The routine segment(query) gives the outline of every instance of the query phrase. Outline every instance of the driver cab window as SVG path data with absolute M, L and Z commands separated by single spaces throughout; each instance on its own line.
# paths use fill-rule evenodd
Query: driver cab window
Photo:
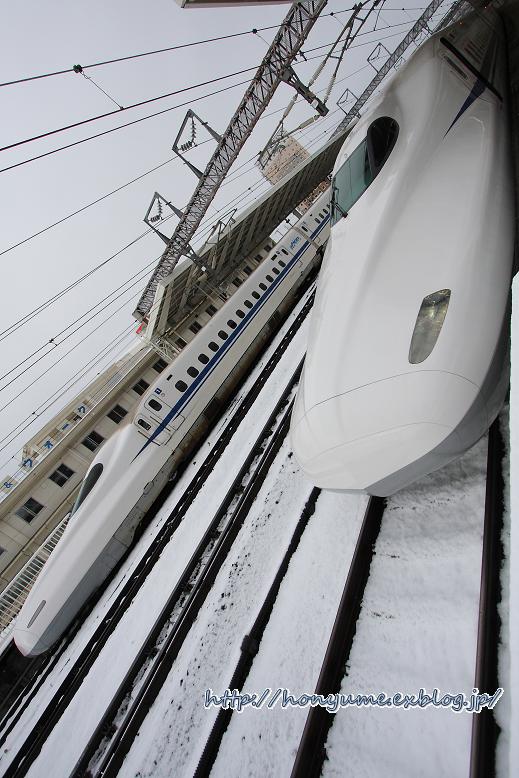
M 332 226 L 343 217 L 347 215 L 349 210 L 371 184 L 382 168 L 389 156 L 396 142 L 398 134 L 398 124 L 392 119 L 388 117 L 381 117 L 372 123 L 368 129 L 366 137 L 352 153 L 337 172 L 332 182 L 332 215 L 331 220 Z

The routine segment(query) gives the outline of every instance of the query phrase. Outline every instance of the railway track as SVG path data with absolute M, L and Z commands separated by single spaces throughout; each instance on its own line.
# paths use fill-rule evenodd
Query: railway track
M 175 531 L 242 420 L 246 415 L 307 315 L 313 303 L 313 293 L 299 313 L 260 374 L 253 387 L 241 403 L 177 504 L 163 527 L 123 588 L 63 682 L 4 774 L 5 776 L 24 775 L 38 754 L 46 738 L 59 719 L 89 671 L 106 642 Z M 33 688 L 25 694 L 22 705 L 15 710 L 9 708 L 4 715 L 4 729 L 1 736 L 0 743 L 4 742 L 34 698 L 45 679 L 51 671 L 50 666 Z
M 499 685 L 498 672 L 498 638 L 501 627 L 498 605 L 501 595 L 500 571 L 503 557 L 502 537 L 503 523 L 503 504 L 504 486 L 502 468 L 504 449 L 498 418 L 489 430 L 487 465 L 484 526 L 477 648 L 474 687 L 486 692 L 497 689 Z M 499 730 L 494 711 L 484 707 L 479 714 L 473 714 L 470 763 L 470 778 L 493 778 L 495 774 L 495 753 Z
M 498 687 L 497 654 L 500 623 L 497 605 L 500 598 L 500 583 L 499 576 L 503 554 L 501 543 L 503 500 L 503 481 L 501 465 L 503 456 L 503 446 L 498 419 L 490 428 L 488 444 L 484 524 L 477 652 L 474 686 L 480 690 L 491 693 Z M 325 696 L 339 693 L 352 646 L 364 592 L 369 577 L 371 564 L 384 509 L 384 501 L 379 498 L 371 498 L 361 530 L 314 694 Z M 320 776 L 326 759 L 326 740 L 335 715 L 318 706 L 309 710 L 290 778 L 316 778 Z M 469 778 L 492 778 L 495 774 L 495 751 L 499 730 L 493 710 L 484 709 L 473 718 Z
M 315 690 L 316 694 L 325 696 L 339 692 L 346 664 L 352 647 L 364 592 L 368 579 L 376 542 L 380 531 L 385 502 L 383 498 L 371 497 L 367 507 L 342 595 Z M 320 776 L 325 757 L 325 745 L 328 732 L 333 720 L 333 714 L 323 707 L 317 706 L 310 709 L 291 773 L 291 778 L 316 778 Z
M 301 362 L 286 389 L 210 524 L 160 615 L 147 641 L 140 651 L 116 693 L 112 703 L 91 738 L 72 774 L 76 776 L 92 775 L 115 776 L 118 771 L 150 708 L 157 696 L 190 630 L 214 583 L 216 577 L 249 513 L 251 507 L 288 432 L 292 405 L 290 397 L 297 383 L 302 367 Z M 101 759 L 95 760 L 96 754 L 103 747 Z M 125 711 L 122 717 L 118 716 L 121 708 Z M 136 689 L 137 677 L 140 685 Z M 134 698 L 128 703 L 131 694 Z

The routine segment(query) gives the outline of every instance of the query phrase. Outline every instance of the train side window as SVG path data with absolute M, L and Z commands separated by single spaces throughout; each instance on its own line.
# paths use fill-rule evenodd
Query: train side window
M 273 278 L 271 275 L 266 275 L 266 279 L 270 282 L 268 283 L 272 283 L 274 279 Z
M 92 490 L 101 475 L 103 471 L 103 465 L 100 463 L 96 463 L 87 474 L 82 484 L 71 512 L 71 516 L 75 513 L 88 495 Z
M 144 420 L 140 418 L 139 420 L 138 418 L 137 424 L 147 431 L 151 430 L 151 425 L 147 422 Z
M 288 256 L 288 251 L 286 249 L 282 248 L 281 251 L 284 254 Z
M 227 322 L 228 326 L 232 329 L 234 329 L 237 327 L 237 323 L 234 320 L 230 319 Z
M 271 270 L 272 273 L 274 273 L 274 275 L 278 275 L 280 271 L 279 270 L 278 268 L 274 267 Z
M 187 374 L 193 378 L 195 378 L 198 376 L 199 372 L 195 367 L 191 366 L 187 369 Z
M 245 313 L 240 309 L 237 309 L 236 311 L 236 315 L 240 318 L 242 319 L 245 317 Z
M 219 346 L 213 341 L 211 341 L 210 343 L 209 341 L 208 347 L 211 351 L 215 352 L 218 351 Z
M 222 340 L 226 340 L 228 338 L 228 334 L 223 330 L 218 331 L 218 335 Z
M 148 405 L 154 410 L 159 411 L 162 409 L 163 405 L 153 398 L 151 398 L 148 402 Z
M 249 300 L 245 300 L 243 304 L 244 304 L 244 306 L 250 309 L 254 306 L 253 305 Z
M 178 380 L 175 384 L 175 389 L 176 387 L 179 392 L 184 392 L 188 388 L 186 383 L 182 380 Z
M 305 225 L 301 225 L 301 229 L 306 233 L 308 233 L 308 230 L 306 226 Z
M 267 288 L 267 287 L 262 281 L 259 285 L 259 286 L 262 290 L 266 290 Z
M 279 260 L 278 264 L 282 267 L 286 267 L 286 263 L 282 260 Z
M 251 294 L 251 296 L 255 298 L 255 299 L 259 299 L 260 297 L 259 293 L 255 291 L 254 290 Z
M 200 355 L 199 353 L 198 359 L 202 364 L 206 364 L 209 362 L 209 358 L 206 354 L 202 353 Z

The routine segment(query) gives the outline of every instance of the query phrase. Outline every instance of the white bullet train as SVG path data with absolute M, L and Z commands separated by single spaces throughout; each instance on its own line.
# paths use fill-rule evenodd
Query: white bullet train
M 466 452 L 486 431 L 502 405 L 508 385 L 508 357 L 509 295 L 514 253 L 514 198 L 506 94 L 505 44 L 497 15 L 486 10 L 434 35 L 413 54 L 353 128 L 341 150 L 333 170 L 331 232 L 323 262 L 311 321 L 307 356 L 291 422 L 291 435 L 296 458 L 313 483 L 325 489 L 365 492 L 386 497 Z
M 105 443 L 86 474 L 64 534 L 36 581 L 17 619 L 13 633 L 15 643 L 23 655 L 37 655 L 49 649 L 63 633 L 87 599 L 106 577 L 130 545 L 137 525 L 173 470 L 215 415 L 207 409 L 229 396 L 245 366 L 250 364 L 273 329 L 272 318 L 275 313 L 288 311 L 304 278 L 320 258 L 317 254 L 329 235 L 329 192 L 323 193 L 256 269 L 147 391 L 132 418 Z

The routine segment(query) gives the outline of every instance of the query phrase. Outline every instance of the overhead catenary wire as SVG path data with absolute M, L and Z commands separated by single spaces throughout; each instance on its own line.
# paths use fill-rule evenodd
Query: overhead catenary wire
M 0 452 L 11 445 L 12 442 L 39 418 L 48 408 L 43 406 L 42 404 L 21 422 L 6 436 L 0 441 L 0 443 L 4 443 L 9 438 L 5 445 L 0 447 Z M 54 366 L 60 362 L 73 350 L 82 343 L 85 341 L 83 339 L 73 347 L 66 354 L 61 356 L 54 364 Z M 116 337 L 118 338 L 124 336 L 127 330 L 132 330 L 135 326 L 135 322 L 133 322 Z M 46 403 L 58 394 L 62 393 L 63 387 L 61 387 L 53 393 L 53 395 L 44 402 Z M 116 314 L 120 308 L 110 314 L 105 321 L 105 322 Z M 84 375 L 92 369 L 92 362 L 83 373 Z M 313 140 L 313 144 L 321 138 L 319 136 Z M 6 465 L 14 458 L 14 454 L 5 464 Z M 44 375 L 48 374 L 48 370 L 47 370 L 39 376 L 41 377 Z M 53 400 L 48 407 L 51 407 L 55 400 Z M 132 295 L 129 299 L 133 299 L 136 295 Z M 97 331 L 98 327 L 89 334 Z M 128 304 L 128 300 L 122 306 Z M 325 130 L 324 133 L 328 132 L 330 130 Z M 74 378 L 77 373 L 72 377 Z M 77 381 L 73 382 L 77 384 Z
M 0 83 L 0 88 L 67 74 L 72 74 L 89 69 L 161 54 L 188 48 L 250 35 L 256 35 L 261 32 L 280 28 L 277 24 L 228 34 L 172 46 L 134 54 L 83 65 L 77 65 L 46 73 L 23 77 Z M 353 11 L 353 7 L 320 14 L 320 18 L 331 17 L 344 13 Z M 385 9 L 389 11 L 413 11 L 424 10 L 424 7 L 402 8 L 404 7 Z M 80 67 L 81 71 L 76 70 Z
M 151 232 L 148 229 L 105 260 L 45 301 L 0 332 L 0 343 L 30 321 L 36 316 L 77 286 L 133 245 Z M 117 192 L 177 158 L 172 158 L 97 199 L 92 202 L 32 235 L 0 253 L 0 255 L 22 244 L 57 225 Z M 255 160 L 257 155 L 255 154 L 239 165 L 222 185 L 223 188 L 239 178 L 247 171 L 237 174 L 239 170 Z M 266 119 L 284 109 L 278 109 L 265 115 L 261 119 Z M 242 196 L 242 192 L 223 207 L 220 212 Z M 364 66 L 345 77 L 342 81 L 356 74 L 368 66 Z M 213 217 L 203 221 L 201 227 L 208 221 L 212 221 Z M 203 141 L 197 145 L 202 145 L 208 141 Z
M 250 67 L 217 77 L 150 98 L 125 106 L 118 106 L 118 110 L 113 110 L 68 124 L 0 147 L 0 153 L 58 134 L 119 114 L 124 111 L 132 110 L 180 94 L 247 73 L 258 69 L 259 65 L 255 65 Z M 310 53 L 329 46 L 329 43 L 308 49 L 306 53 Z M 394 25 L 389 25 L 381 30 L 404 26 L 410 23 L 406 22 Z M 332 49 L 341 41 L 339 36 Z M 315 74 L 311 81 L 310 86 L 315 80 Z M 363 34 L 369 34 L 374 31 L 369 31 Z M 343 32 L 348 26 L 343 27 Z
M 1 174 L 55 154 L 118 131 L 193 103 L 202 100 L 212 97 L 248 83 L 247 80 L 238 82 L 198 97 L 193 97 L 186 101 L 148 115 L 86 137 L 4 167 L 0 169 Z M 94 119 L 120 113 L 120 111 L 114 111 L 82 122 L 86 123 Z M 351 49 L 369 45 L 375 41 L 367 41 L 351 47 Z M 398 33 L 377 39 L 380 41 L 395 37 Z M 392 25 L 392 27 L 409 26 L 409 21 L 398 25 Z M 311 50 L 313 51 L 328 47 L 328 43 Z M 307 58 L 307 62 L 318 59 L 320 55 Z M 162 99 L 163 95 L 158 98 L 153 98 L 146 102 L 151 102 L 157 99 Z M 257 68 L 249 68 L 241 72 L 246 72 Z M 38 138 L 44 137 L 50 133 L 46 133 Z M 79 125 L 69 125 L 74 128 Z M 27 139 L 28 142 L 34 139 Z M 55 133 L 51 130 L 50 134 Z M 12 148 L 12 146 L 3 149 Z

